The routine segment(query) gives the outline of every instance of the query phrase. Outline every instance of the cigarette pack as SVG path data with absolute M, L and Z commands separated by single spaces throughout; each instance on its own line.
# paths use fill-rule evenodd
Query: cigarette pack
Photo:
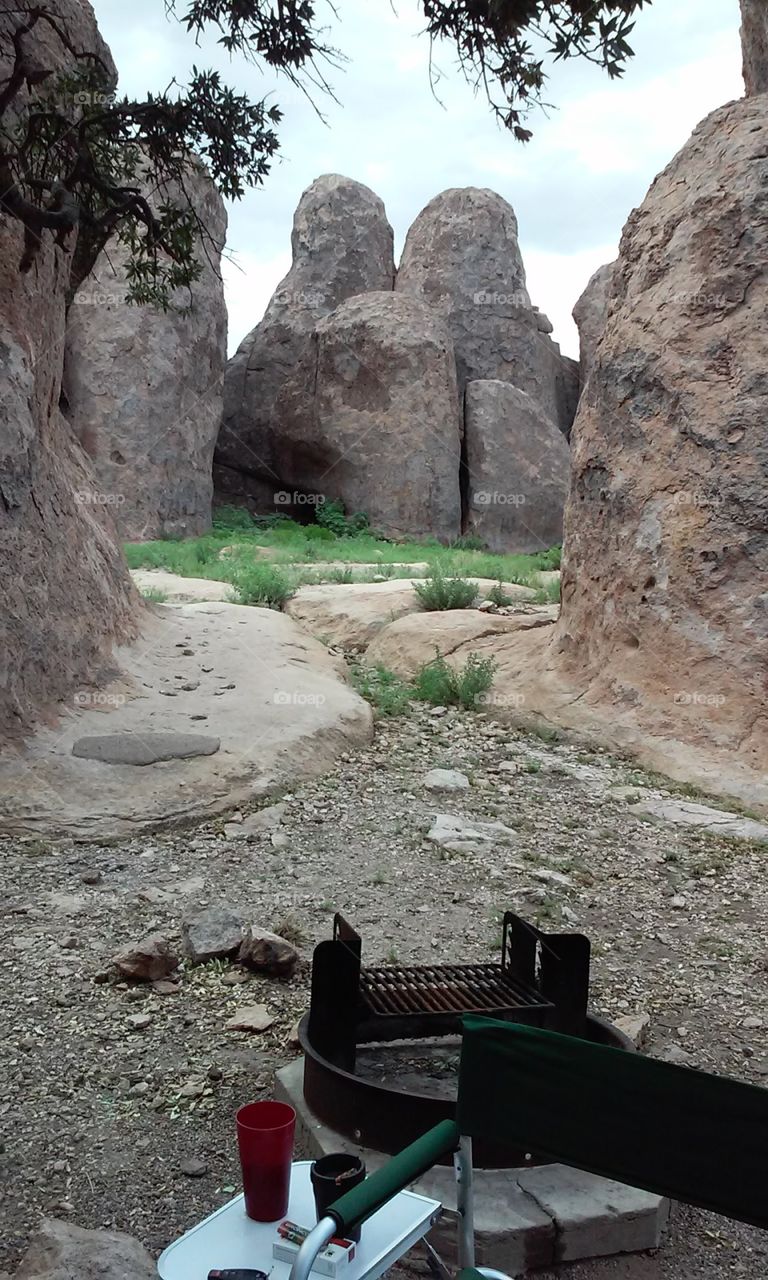
M 336 1241 L 330 1243 L 319 1253 L 312 1269 L 314 1273 L 330 1277 L 342 1276 L 349 1263 L 355 1258 L 356 1246 L 353 1241 Z M 282 1239 L 273 1243 L 273 1258 L 293 1264 L 300 1246 L 292 1241 Z

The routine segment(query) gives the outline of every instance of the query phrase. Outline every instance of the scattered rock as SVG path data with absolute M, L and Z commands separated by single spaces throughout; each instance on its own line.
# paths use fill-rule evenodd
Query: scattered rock
M 683 1066 L 690 1065 L 692 1060 L 691 1054 L 680 1046 L 675 1044 L 667 1045 L 657 1056 L 660 1060 Z
M 243 1007 L 231 1018 L 225 1023 L 224 1030 L 237 1030 L 253 1032 L 262 1032 L 274 1024 L 275 1018 L 269 1014 L 265 1005 L 260 1004 Z
M 112 957 L 111 966 L 119 976 L 133 981 L 150 982 L 165 978 L 177 969 L 178 959 L 166 938 L 159 934 L 152 934 L 137 942 L 126 945 Z
M 249 928 L 243 938 L 238 955 L 238 962 L 256 971 L 265 973 L 271 976 L 288 977 L 294 972 L 299 959 L 299 953 L 292 943 L 270 931 Z
M 179 1166 L 181 1173 L 190 1178 L 199 1178 L 204 1176 L 209 1172 L 209 1167 L 205 1161 L 194 1158 L 189 1158 L 181 1161 Z
M 16 1274 L 17 1280 L 93 1280 L 157 1280 L 156 1265 L 151 1256 L 138 1241 L 122 1233 L 97 1230 L 87 1230 L 49 1217 L 43 1220 L 38 1234 L 34 1237 Z
M 227 903 L 218 903 L 185 917 L 182 923 L 182 935 L 186 954 L 193 965 L 203 964 L 213 959 L 233 957 L 240 946 L 243 936 L 243 923 L 241 915 Z
M 277 803 L 243 817 L 238 822 L 232 821 L 225 825 L 225 835 L 230 838 L 252 839 L 277 827 L 285 816 L 288 806 L 284 803 Z
M 645 1043 L 651 1023 L 650 1015 L 644 1012 L 621 1016 L 614 1018 L 614 1024 L 624 1034 L 639 1048 Z
M 432 791 L 455 791 L 469 789 L 470 781 L 467 775 L 457 770 L 436 768 L 426 774 L 423 781 L 426 789 Z
M 81 876 L 82 883 L 89 886 L 95 886 L 101 883 L 102 879 L 101 871 L 96 870 L 84 872 Z
M 151 1025 L 152 1021 L 151 1015 L 143 1013 L 130 1014 L 125 1020 L 134 1030 L 145 1030 Z
M 515 831 L 501 822 L 472 822 L 453 815 L 437 814 L 425 838 L 449 851 L 460 853 L 481 851 L 497 843 L 507 843 L 516 837 Z

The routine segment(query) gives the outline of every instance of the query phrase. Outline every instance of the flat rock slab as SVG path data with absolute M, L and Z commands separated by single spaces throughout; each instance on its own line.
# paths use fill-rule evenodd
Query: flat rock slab
M 220 739 L 197 734 L 143 733 L 138 732 L 88 736 L 77 739 L 72 747 L 72 755 L 112 765 L 146 766 L 159 762 L 177 759 L 182 760 L 216 753 L 220 748 Z
M 0 754 L 0 831 L 70 836 L 80 839 L 103 839 L 207 819 L 237 809 L 249 810 L 259 800 L 331 767 L 338 754 L 369 742 L 372 735 L 371 709 L 347 684 L 345 665 L 283 614 L 273 610 L 214 602 L 177 605 L 164 604 L 147 611 L 141 640 L 115 653 L 114 664 L 121 672 L 112 683 L 95 692 L 77 691 L 68 706 L 60 708 L 60 720 L 28 740 L 22 752 Z M 142 738 L 156 734 L 173 738 L 201 734 L 222 744 L 214 754 L 170 759 L 138 771 L 133 763 L 110 763 L 71 754 L 76 741 L 94 736 Z
M 236 591 L 229 583 L 202 578 L 185 577 L 163 570 L 150 570 L 139 569 L 131 571 L 131 575 L 138 589 L 143 593 L 150 591 L 163 595 L 166 603 L 192 603 L 202 601 L 217 601 L 234 602 L 236 598 Z
M 712 834 L 732 838 L 768 842 L 768 824 L 733 813 L 716 809 L 702 804 L 665 797 L 640 799 L 633 807 L 634 811 L 644 813 L 675 824 L 697 826 Z
M 420 667 L 434 659 L 436 649 L 453 665 L 462 665 L 470 652 L 493 653 L 497 645 L 522 630 L 551 626 L 558 612 L 554 606 L 528 607 L 527 611 L 510 615 L 490 615 L 476 609 L 467 609 L 427 612 L 414 612 L 389 622 L 378 630 L 366 649 L 366 662 L 371 665 L 382 664 L 406 680 L 412 678 Z M 484 698 L 490 705 L 495 703 L 496 691 L 495 683 Z
M 306 586 L 299 589 L 287 605 L 287 612 L 315 636 L 347 648 L 362 648 L 371 643 L 381 630 L 394 620 L 410 614 L 422 614 L 422 606 L 414 590 L 414 583 L 421 585 L 424 579 L 394 579 L 378 583 L 349 583 Z M 518 584 L 504 583 L 503 588 L 507 596 L 516 601 L 531 601 L 534 597 L 534 591 Z M 484 599 L 490 590 L 498 585 L 495 581 L 466 575 L 478 588 L 478 601 Z M 471 609 L 452 611 L 473 615 L 477 612 Z
M 668 1220 L 669 1206 L 665 1199 L 583 1172 L 557 1164 L 515 1169 L 474 1169 L 476 1264 L 498 1268 L 514 1276 L 563 1261 L 658 1248 Z M 356 1145 L 318 1120 L 309 1108 L 303 1094 L 303 1059 L 297 1059 L 275 1073 L 275 1096 L 293 1106 L 297 1113 L 297 1139 L 302 1150 L 314 1158 L 334 1152 L 348 1152 L 361 1157 L 370 1173 L 381 1167 L 391 1157 Z M 450 1263 L 456 1261 L 457 1224 L 455 1175 L 451 1167 L 437 1166 L 412 1185 L 414 1191 L 442 1201 L 444 1214 L 429 1236 L 443 1258 Z

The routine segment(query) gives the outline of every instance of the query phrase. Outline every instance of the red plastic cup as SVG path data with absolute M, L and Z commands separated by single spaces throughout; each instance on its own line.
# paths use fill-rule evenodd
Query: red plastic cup
M 247 1104 L 239 1109 L 236 1116 L 237 1134 L 242 1174 L 246 1213 L 253 1221 L 272 1222 L 284 1217 L 288 1209 L 296 1114 L 293 1108 L 287 1104 L 275 1101 L 259 1101 Z

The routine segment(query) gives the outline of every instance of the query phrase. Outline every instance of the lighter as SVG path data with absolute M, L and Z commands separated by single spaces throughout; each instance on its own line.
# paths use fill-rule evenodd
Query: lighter
M 208 1272 L 208 1280 L 268 1280 L 267 1273 L 260 1270 L 250 1269 L 214 1269 Z

